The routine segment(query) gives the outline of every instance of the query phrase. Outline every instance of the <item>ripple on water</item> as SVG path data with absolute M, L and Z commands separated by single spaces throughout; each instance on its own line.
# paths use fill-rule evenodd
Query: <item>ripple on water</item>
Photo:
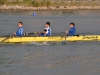
M 68 42 L 64 44 L 60 43 L 45 43 L 47 42 L 41 43 L 36 43 L 18 44 L 0 44 L 0 75 L 44 75 L 100 75 L 100 42 L 83 42 L 79 41 L 81 42 Z M 17 23 L 20 21 L 24 22 L 23 23 L 23 26 L 25 30 L 25 32 L 41 31 L 44 29 L 46 21 L 50 21 L 51 23 L 52 33 L 53 31 L 54 35 L 64 35 L 63 31 L 64 32 L 67 30 L 69 30 L 69 26 L 70 22 L 74 22 L 76 25 L 77 30 L 77 34 L 100 34 L 100 10 L 77 10 L 57 11 L 34 11 L 34 12 L 38 13 L 36 17 L 32 17 L 33 11 L 21 11 L 21 10 L 16 11 L 8 10 L 10 11 L 4 10 L 0 10 L 0 31 L 1 31 L 0 35 L 6 35 L 10 34 L 16 30 L 18 29 Z M 57 33 L 61 33 L 62 34 L 57 34 Z

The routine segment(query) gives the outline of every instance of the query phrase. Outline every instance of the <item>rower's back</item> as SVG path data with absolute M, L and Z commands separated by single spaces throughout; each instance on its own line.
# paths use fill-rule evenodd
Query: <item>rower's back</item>
M 16 36 L 22 36 L 24 34 L 24 30 L 22 26 L 23 25 L 22 22 L 18 22 L 20 23 L 18 24 L 19 28 L 16 33 Z
M 52 32 L 51 33 L 50 22 L 47 22 L 46 24 L 46 28 L 44 29 L 48 30 L 46 32 L 46 36 L 51 36 Z
M 76 34 L 76 30 L 75 25 L 74 23 L 70 23 L 70 29 L 68 33 L 69 36 L 74 36 Z

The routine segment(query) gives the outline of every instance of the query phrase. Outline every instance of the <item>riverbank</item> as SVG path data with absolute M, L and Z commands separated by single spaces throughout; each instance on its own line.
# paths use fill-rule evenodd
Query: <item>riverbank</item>
M 4 5 L 6 4 L 0 6 L 0 10 L 71 10 L 78 9 L 76 10 L 80 9 L 84 9 L 93 10 L 91 9 L 97 10 L 95 9 L 100 9 L 100 6 L 51 6 L 37 7 L 29 6 L 25 6 L 11 5 Z

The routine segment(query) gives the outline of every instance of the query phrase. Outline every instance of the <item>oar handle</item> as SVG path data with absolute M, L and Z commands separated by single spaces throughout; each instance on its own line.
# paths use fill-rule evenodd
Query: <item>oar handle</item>
M 38 34 L 38 32 L 35 32 L 31 33 L 25 33 L 22 35 L 29 35 Z
M 33 33 L 28 33 L 28 35 L 31 35 L 35 33 Z

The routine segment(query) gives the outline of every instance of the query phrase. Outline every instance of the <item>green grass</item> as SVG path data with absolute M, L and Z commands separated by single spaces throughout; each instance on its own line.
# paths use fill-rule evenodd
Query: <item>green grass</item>
M 8 2 L 8 0 L 0 0 L 0 5 L 5 5 L 3 4 L 10 5 L 14 5 L 27 6 L 32 6 L 36 7 L 43 6 L 89 6 L 87 5 L 95 6 L 100 5 L 100 4 L 94 3 L 83 3 L 85 4 L 80 3 L 76 3 L 72 2 L 73 3 L 67 3 L 63 2 L 59 3 L 55 2 L 56 3 L 52 3 L 51 0 L 32 0 L 34 1 L 30 0 L 23 0 L 23 2 L 21 2 L 18 0 L 15 2 Z

